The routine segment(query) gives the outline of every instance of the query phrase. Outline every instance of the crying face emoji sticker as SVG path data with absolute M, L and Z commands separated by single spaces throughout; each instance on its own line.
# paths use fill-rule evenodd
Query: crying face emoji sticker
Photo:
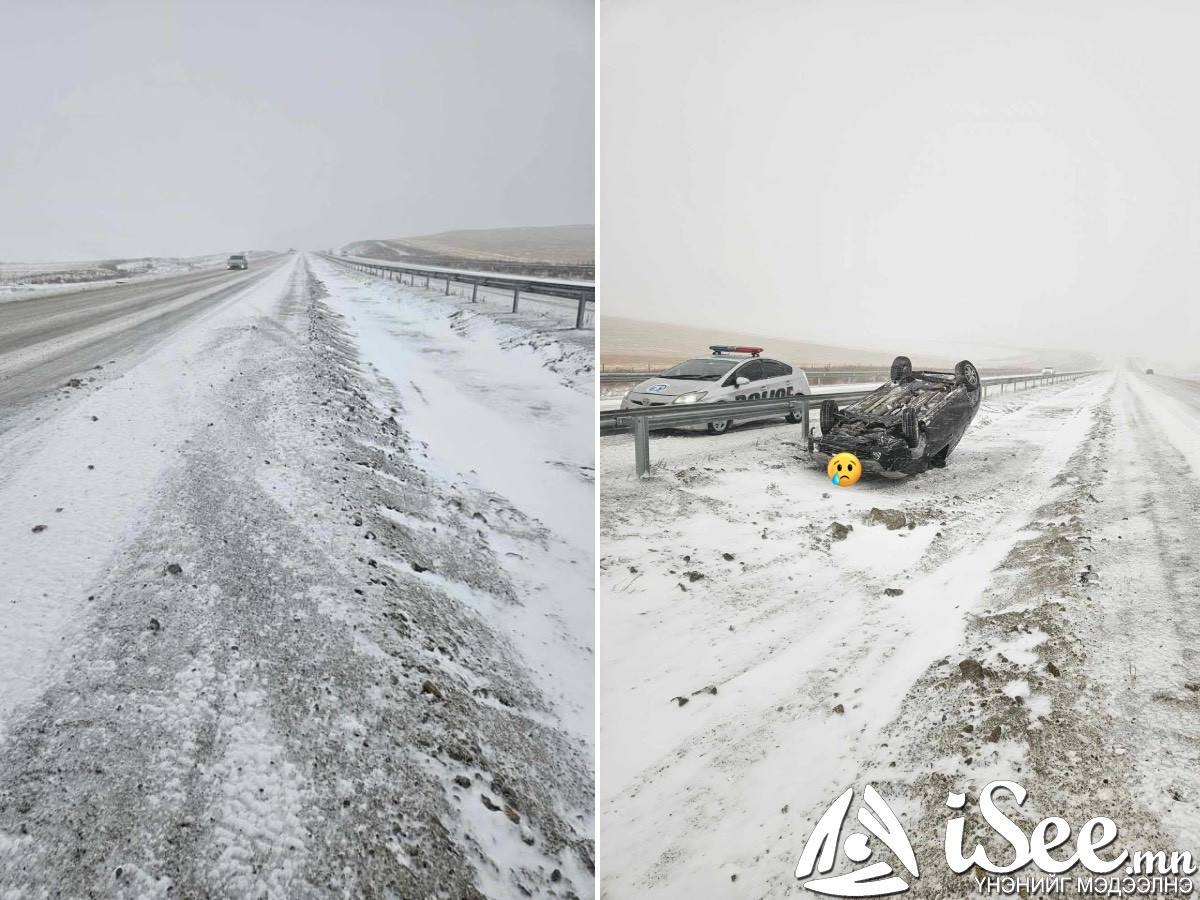
M 828 463 L 827 472 L 833 484 L 840 487 L 847 487 L 853 485 L 859 480 L 862 470 L 860 461 L 855 455 L 847 452 L 842 452 L 833 456 Z

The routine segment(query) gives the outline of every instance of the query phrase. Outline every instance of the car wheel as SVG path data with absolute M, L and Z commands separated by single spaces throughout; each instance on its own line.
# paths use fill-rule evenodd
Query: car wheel
M 912 364 L 909 358 L 905 356 L 898 356 L 893 360 L 890 370 L 890 380 L 893 382 L 899 382 L 908 379 L 912 374 Z
M 956 364 L 955 369 L 955 374 L 959 383 L 964 385 L 971 390 L 975 390 L 979 388 L 980 384 L 980 380 L 978 372 L 974 365 L 968 361 L 964 360 Z
M 830 397 L 822 401 L 820 408 L 820 423 L 822 435 L 828 435 L 836 424 L 838 411 L 838 402 Z
M 919 426 L 915 409 L 908 408 L 903 411 L 902 418 L 902 430 L 903 436 L 907 444 L 911 448 L 915 448 L 919 443 L 920 436 L 919 431 Z
M 707 425 L 707 429 L 710 434 L 724 434 L 732 423 L 732 420 L 724 420 L 717 422 L 709 422 Z

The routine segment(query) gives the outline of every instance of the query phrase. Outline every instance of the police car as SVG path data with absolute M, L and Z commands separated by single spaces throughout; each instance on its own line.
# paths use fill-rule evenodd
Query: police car
M 712 356 L 687 360 L 638 385 L 626 394 L 621 409 L 628 409 L 698 403 L 705 404 L 806 395 L 811 392 L 805 372 L 779 361 L 760 357 L 764 348 L 720 345 L 712 345 Z M 731 424 L 731 420 L 718 420 L 707 424 L 708 431 L 715 434 L 724 433 Z M 799 415 L 788 414 L 787 421 L 795 423 L 801 422 Z

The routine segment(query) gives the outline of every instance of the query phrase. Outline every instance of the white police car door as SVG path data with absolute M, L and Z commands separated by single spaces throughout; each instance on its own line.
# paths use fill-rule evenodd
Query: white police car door
M 797 392 L 799 380 L 794 377 L 794 373 L 791 366 L 776 360 L 768 359 L 761 360 L 763 370 L 762 385 L 763 395 L 776 398 L 791 396 Z
M 743 363 L 732 371 L 723 383 L 723 387 L 729 388 L 732 400 L 758 399 L 760 395 L 762 375 L 761 362 L 757 357 Z M 749 383 L 738 385 L 738 379 L 747 379 Z
M 754 359 L 745 364 L 732 373 L 727 383 L 735 385 L 738 378 L 748 378 L 750 383 L 735 388 L 733 400 L 751 400 L 792 396 L 795 392 L 791 367 L 777 361 L 768 359 Z

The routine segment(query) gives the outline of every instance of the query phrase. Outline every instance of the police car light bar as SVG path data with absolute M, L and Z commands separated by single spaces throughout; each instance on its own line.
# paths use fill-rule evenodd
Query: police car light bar
M 729 345 L 710 345 L 709 349 L 716 355 L 720 355 L 724 353 L 745 353 L 757 356 L 762 353 L 764 348 L 758 347 L 733 346 Z

